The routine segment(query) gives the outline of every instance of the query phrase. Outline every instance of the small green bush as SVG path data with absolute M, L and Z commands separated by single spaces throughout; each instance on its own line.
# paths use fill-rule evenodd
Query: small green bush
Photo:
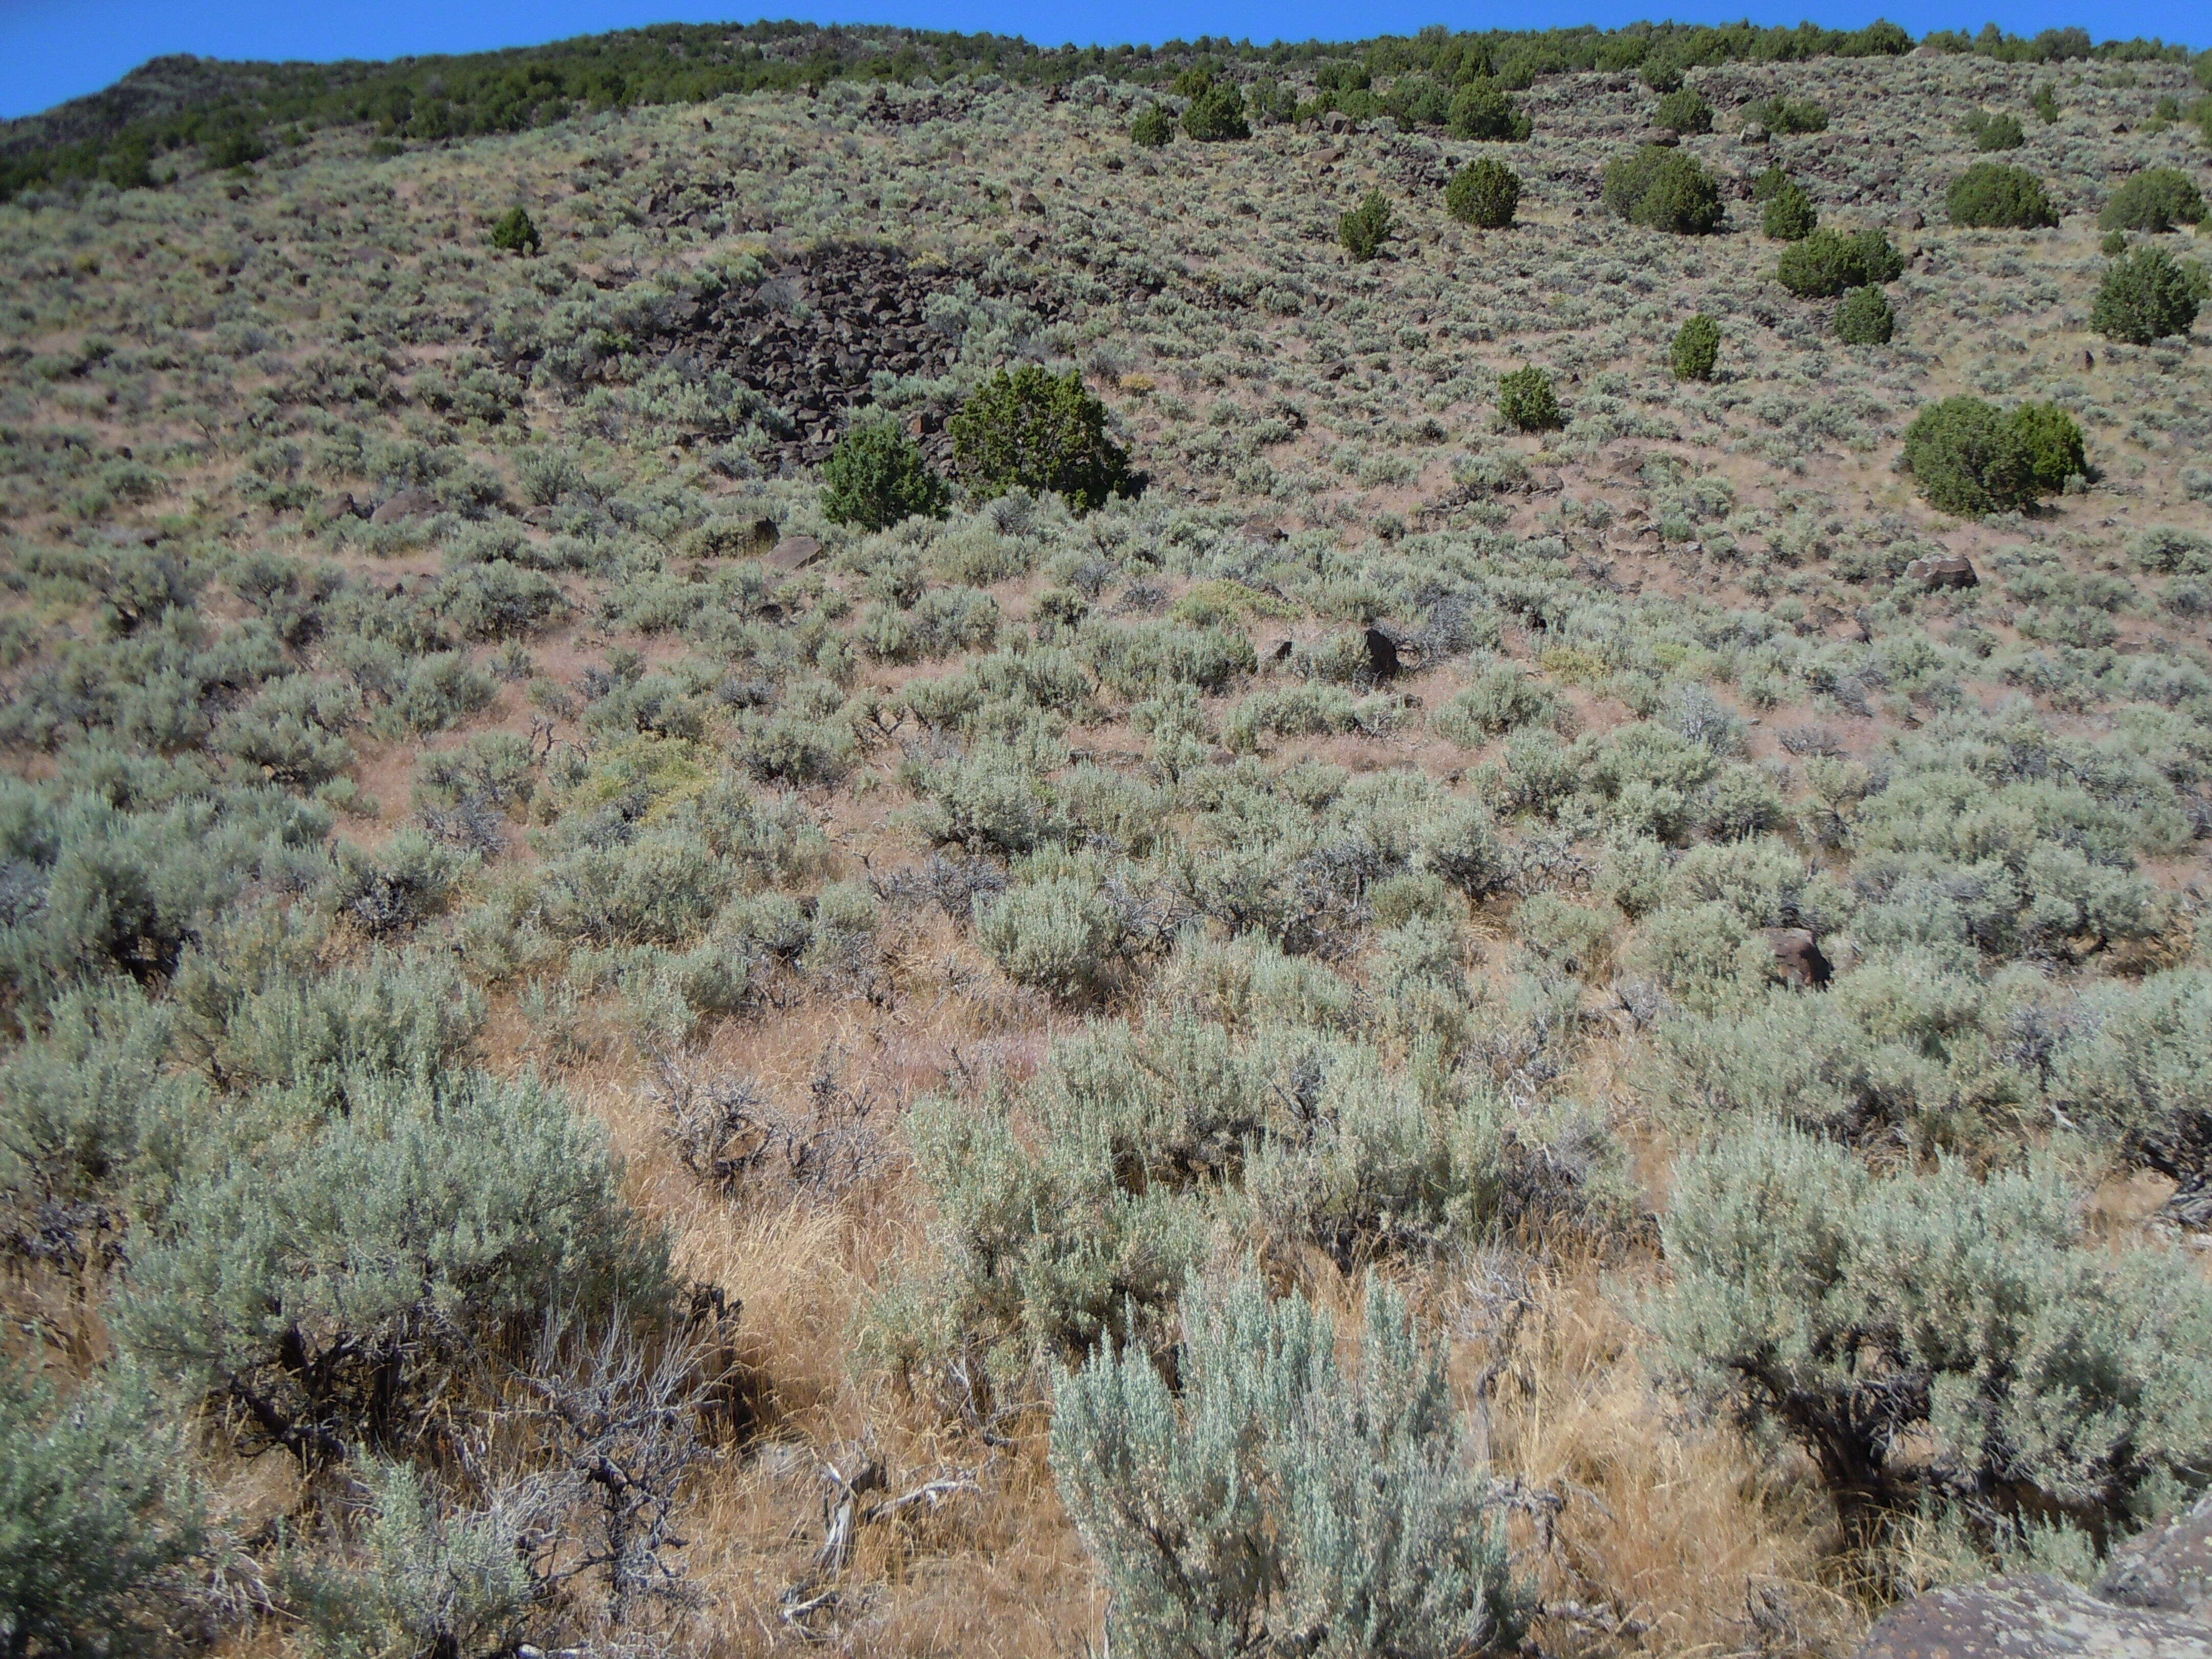
M 2200 296 L 2186 270 L 2161 247 L 2142 246 L 2111 263 L 2103 276 L 2091 311 L 2091 326 L 2112 339 L 2141 346 L 2172 336 L 2185 336 L 2191 329 L 2200 309 Z
M 1776 94 L 1746 106 L 1741 112 L 1746 122 L 1758 122 L 1773 133 L 1790 134 L 1814 133 L 1826 131 L 1830 122 L 1826 108 L 1812 100 Z
M 1355 263 L 1373 260 L 1392 232 L 1392 216 L 1389 201 L 1379 190 L 1370 190 L 1357 208 L 1345 212 L 1340 219 L 1340 241 Z
M 1661 97 L 1654 118 L 1654 125 L 1685 135 L 1707 134 L 1712 131 L 1713 110 L 1703 95 L 1693 88 L 1682 87 Z
M 1000 370 L 977 387 L 950 421 L 957 471 L 976 496 L 990 500 L 1018 488 L 1058 494 L 1078 513 L 1097 508 L 1111 495 L 1127 492 L 1130 483 L 1127 453 L 1108 435 L 1103 403 L 1085 390 L 1079 370 L 1057 377 L 1036 364 Z
M 2019 119 L 2009 114 L 1990 115 L 1985 112 L 1977 111 L 1960 124 L 1960 131 L 1974 141 L 1977 149 L 1984 153 L 1996 153 L 2015 149 L 2024 146 L 2026 136 Z
M 2109 198 L 2099 216 L 2100 228 L 2164 234 L 2180 225 L 2196 225 L 2204 221 L 2206 211 L 2203 196 L 2187 175 L 2171 167 L 2152 167 L 2130 177 Z
M 1194 98 L 1186 109 L 1182 121 L 1183 130 L 1192 139 L 1200 142 L 1221 142 L 1249 138 L 1250 131 L 1243 96 L 1237 86 L 1224 82 L 1211 86 Z
M 1109 1586 L 1109 1641 L 1130 1654 L 1385 1653 L 1407 1659 L 1473 1659 L 1517 1651 L 1529 1604 L 1512 1577 L 1502 1521 L 1491 1512 L 1486 1472 L 1467 1459 L 1438 1352 L 1425 1351 L 1402 1297 L 1370 1281 L 1358 1369 L 1348 1375 L 1337 1360 L 1335 1322 L 1296 1293 L 1273 1304 L 1255 1275 L 1214 1290 L 1194 1279 L 1180 1302 L 1182 1334 L 1173 1389 L 1143 1351 L 1101 1349 L 1083 1369 L 1057 1377 L 1050 1462 L 1069 1512 Z
M 496 222 L 491 233 L 492 246 L 500 250 L 519 253 L 539 252 L 542 246 L 541 235 L 527 210 L 517 204 Z
M 1971 167 L 1949 186 L 1946 197 L 1947 212 L 1952 223 L 1966 228 L 2055 228 L 2060 217 L 2040 179 L 2021 168 L 1996 162 L 1982 162 Z
M 1464 223 L 1484 228 L 1503 228 L 1513 224 L 1522 189 L 1521 180 L 1513 170 L 1486 156 L 1457 171 L 1446 188 L 1446 206 L 1452 216 Z
M 1894 332 L 1894 315 L 1888 299 L 1881 288 L 1869 285 L 1850 289 L 1838 307 L 1833 319 L 1837 337 L 1844 343 L 1857 345 L 1887 344 Z
M 1564 424 L 1552 374 L 1539 367 L 1527 366 L 1500 377 L 1498 396 L 1498 410 L 1508 424 L 1521 431 L 1537 431 L 1555 428 Z
M 1676 333 L 1670 346 L 1669 361 L 1672 370 L 1677 380 L 1710 381 L 1716 373 L 1721 336 L 1717 320 L 1701 312 L 1687 319 Z
M 1173 141 L 1176 121 L 1164 104 L 1155 102 L 1148 105 L 1136 118 L 1131 129 L 1131 138 L 1135 144 L 1146 148 L 1163 148 Z
M 1831 229 L 1818 228 L 1783 250 L 1778 263 L 1777 276 L 1783 285 L 1802 298 L 1833 297 L 1847 289 L 1887 283 L 1902 273 L 1904 260 L 1882 230 L 1868 228 L 1847 236 Z
M 1785 178 L 1765 198 L 1762 215 L 1762 232 L 1770 240 L 1798 242 L 1813 234 L 1818 227 L 1818 212 L 1809 194 L 1794 180 Z
M 2124 231 L 2115 229 L 2106 234 L 2100 242 L 2100 251 L 2109 258 L 2117 258 L 2125 253 L 2130 245 L 2128 236 Z
M 1923 408 L 1905 432 L 1902 462 L 1931 505 L 1944 512 L 1970 517 L 2030 507 L 2039 494 L 2057 493 L 2070 473 L 2083 470 L 2082 441 L 2077 424 L 2053 405 L 2028 404 L 2004 415 L 1980 399 L 1960 395 Z
M 891 421 L 881 419 L 858 423 L 842 436 L 824 467 L 821 505 L 825 516 L 836 523 L 854 525 L 871 532 L 881 531 L 913 516 L 943 516 L 949 491 L 903 429 Z
M 1480 78 L 1460 88 L 1451 98 L 1447 128 L 1452 137 L 1465 140 L 1502 142 L 1524 142 L 1531 134 L 1532 124 L 1510 97 L 1492 81 Z
M 1717 181 L 1693 158 L 1666 146 L 1652 145 L 1608 163 L 1604 172 L 1602 200 L 1608 210 L 1626 221 L 1643 227 L 1683 234 L 1706 234 L 1718 229 L 1724 216 Z

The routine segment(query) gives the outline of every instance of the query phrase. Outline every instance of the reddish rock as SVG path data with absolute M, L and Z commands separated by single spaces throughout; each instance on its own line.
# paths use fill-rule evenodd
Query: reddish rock
M 1832 976 L 1832 963 L 1819 949 L 1815 935 L 1810 930 L 1800 927 L 1768 927 L 1759 932 L 1773 953 L 1778 976 L 1785 982 L 1802 989 L 1825 988 Z
M 1978 576 L 1970 561 L 1962 555 L 1942 555 L 1931 559 L 1916 559 L 1909 562 L 1905 572 L 1905 579 L 1929 591 L 1974 587 L 1978 585 Z
M 428 491 L 416 488 L 408 488 L 399 491 L 379 505 L 371 515 L 371 523 L 380 525 L 409 522 L 429 517 L 441 510 L 438 500 Z
M 790 573 L 803 569 L 815 562 L 822 556 L 823 550 L 817 538 L 800 534 L 783 537 L 767 555 L 767 563 L 776 570 Z

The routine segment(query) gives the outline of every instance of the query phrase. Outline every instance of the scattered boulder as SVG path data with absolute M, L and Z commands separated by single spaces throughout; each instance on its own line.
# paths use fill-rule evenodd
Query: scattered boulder
M 2094 1588 L 2097 1596 L 2121 1606 L 2178 1613 L 2212 1623 L 2212 1496 L 2207 1496 L 2165 1526 L 2148 1534 L 2117 1553 Z
M 1672 129 L 1660 126 L 1653 126 L 1646 129 L 1639 135 L 1638 142 L 1644 146 L 1674 147 L 1680 143 L 1680 135 Z
M 2081 352 L 2081 367 L 2084 372 L 2094 371 L 2096 366 L 2096 358 L 2093 350 L 2086 349 Z
M 1911 210 L 1898 215 L 1893 223 L 1899 230 L 1911 232 L 1923 230 L 1926 222 L 1924 213 L 1918 210 Z
M 1294 641 L 1286 638 L 1275 642 L 1270 648 L 1267 655 L 1270 661 L 1276 663 L 1286 663 L 1291 660 L 1294 649 Z
M 1978 576 L 1970 561 L 1962 555 L 1949 554 L 1930 558 L 1917 558 L 1909 562 L 1905 572 L 1905 579 L 1928 591 L 1970 588 L 1978 585 Z
M 1316 170 L 1328 170 L 1334 166 L 1343 159 L 1343 150 L 1339 147 L 1333 144 L 1325 146 L 1314 155 L 1313 162 Z
M 1820 950 L 1814 932 L 1802 927 L 1770 927 L 1759 930 L 1774 955 L 1778 975 L 1787 984 L 1801 989 L 1823 988 L 1829 983 L 1832 972 L 1831 962 Z
M 1016 197 L 1015 204 L 1018 211 L 1029 214 L 1040 215 L 1045 212 L 1045 205 L 1042 199 L 1032 191 L 1024 189 Z
M 409 522 L 430 517 L 441 510 L 438 500 L 428 491 L 418 488 L 410 487 L 400 490 L 380 504 L 370 515 L 370 523 L 379 525 Z
M 766 562 L 772 568 L 786 573 L 793 573 L 807 568 L 821 558 L 823 550 L 817 538 L 802 534 L 785 536 L 776 542 L 767 556 Z
M 1325 130 L 1335 135 L 1351 131 L 1352 125 L 1351 118 L 1344 112 L 1331 110 L 1322 118 L 1322 125 Z
M 2025 1575 L 1930 1592 L 1893 1610 L 1875 1625 L 1857 1659 L 2212 1659 L 2212 1625 L 2172 1613 L 2115 1605 L 2056 1578 L 2042 1575 Z
M 1768 127 L 1753 120 L 1744 126 L 1740 136 L 1740 141 L 1747 145 L 1765 145 L 1771 140 Z
M 1368 661 L 1368 672 L 1376 680 L 1394 678 L 1401 670 L 1398 644 L 1390 635 L 1378 628 L 1370 627 L 1364 630 L 1364 641 Z
M 1288 532 L 1279 523 L 1266 519 L 1254 519 L 1243 526 L 1243 532 L 1247 538 L 1265 544 L 1273 544 L 1286 539 Z

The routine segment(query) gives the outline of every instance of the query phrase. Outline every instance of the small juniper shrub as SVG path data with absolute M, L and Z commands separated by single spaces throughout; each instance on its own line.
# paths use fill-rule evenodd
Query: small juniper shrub
M 1895 280 L 1903 270 L 1903 258 L 1881 230 L 1868 228 L 1846 235 L 1831 229 L 1819 228 L 1784 249 L 1778 262 L 1778 279 L 1794 294 L 1805 298 L 1831 298 L 1850 288 L 1886 283 Z
M 2111 262 L 2101 281 L 2091 310 L 2090 326 L 2113 340 L 2140 345 L 2190 332 L 2200 308 L 2200 297 L 2188 271 L 2161 247 L 2142 246 Z
M 997 373 L 976 388 L 950 422 L 957 473 L 976 497 L 990 500 L 1018 489 L 1060 494 L 1078 513 L 1095 509 L 1131 485 L 1127 454 L 1107 433 L 1104 404 L 1085 388 L 1079 370 L 1056 376 L 1033 364 Z
M 1392 232 L 1392 216 L 1389 201 L 1379 190 L 1370 190 L 1357 208 L 1344 212 L 1340 220 L 1340 241 L 1355 263 L 1373 260 Z
M 2132 175 L 2115 191 L 2099 214 L 2099 226 L 2105 230 L 2129 230 L 2150 234 L 2165 234 L 2181 225 L 2197 225 L 2204 220 L 2207 210 L 2201 193 L 2185 173 L 2169 167 L 2154 167 Z
M 1498 406 L 1500 416 L 1512 427 L 1522 431 L 1539 431 L 1556 428 L 1564 424 L 1552 374 L 1539 367 L 1528 366 L 1502 376 L 1498 383 Z
M 1693 158 L 1666 146 L 1651 145 L 1608 163 L 1604 173 L 1602 198 L 1607 210 L 1632 224 L 1680 234 L 1705 234 L 1717 230 L 1725 216 L 1717 179 Z
M 1992 115 L 1978 110 L 1960 123 L 1960 131 L 1974 142 L 1977 149 L 1984 153 L 2004 152 L 2021 148 L 2026 141 L 2025 132 L 2019 120 L 2010 114 Z
M 2082 438 L 2071 416 L 2051 404 L 2025 404 L 2007 415 L 1978 398 L 1960 395 L 1922 409 L 1905 433 L 1902 463 L 1931 506 L 1964 518 L 2029 507 L 2040 495 L 2058 493 L 2069 476 L 2086 470 Z
M 526 209 L 517 204 L 496 222 L 491 232 L 492 245 L 500 250 L 518 253 L 536 253 L 541 250 L 542 241 L 540 233 Z
M 1515 101 L 1491 79 L 1478 79 L 1458 90 L 1450 101 L 1447 126 L 1451 137 L 1464 140 L 1498 142 L 1523 142 L 1533 132 L 1530 118 L 1521 112 Z
M 1844 343 L 1857 345 L 1888 344 L 1894 332 L 1894 314 L 1888 300 L 1881 287 L 1867 285 L 1850 289 L 1836 309 L 1834 319 L 1835 334 Z
M 1712 131 L 1713 112 L 1710 104 L 1695 88 L 1684 87 L 1662 96 L 1654 116 L 1654 125 L 1685 135 L 1706 134 Z
M 1716 372 L 1721 337 L 1717 320 L 1702 312 L 1686 320 L 1674 337 L 1670 349 L 1670 365 L 1676 380 L 1711 381 Z
M 1137 145 L 1146 148 L 1163 148 L 1173 141 L 1176 125 L 1174 118 L 1164 104 L 1155 102 L 1147 105 L 1138 115 L 1131 129 L 1132 140 Z
M 1778 134 L 1807 134 L 1825 131 L 1830 123 L 1826 109 L 1813 100 L 1777 94 L 1747 105 L 1741 113 L 1747 123 L 1754 122 Z
M 1809 235 L 1818 228 L 1818 213 L 1809 193 L 1777 166 L 1761 177 L 1754 186 L 1754 200 L 1762 202 L 1762 232 L 1768 240 L 1796 242 Z
M 1953 225 L 1972 228 L 2045 228 L 2057 227 L 2060 217 L 2041 179 L 2022 168 L 1996 162 L 1980 162 L 1970 167 L 1949 186 L 1946 195 L 1947 213 Z
M 1446 191 L 1447 210 L 1460 222 L 1482 228 L 1504 228 L 1513 224 L 1522 190 L 1521 179 L 1510 168 L 1486 156 L 1459 170 L 1452 178 Z
M 855 425 L 842 437 L 823 468 L 823 512 L 832 522 L 854 526 L 870 532 L 882 531 L 912 516 L 942 516 L 950 495 L 945 483 L 928 465 L 910 437 L 892 421 L 878 418 Z
M 1186 134 L 1197 142 L 1222 142 L 1247 139 L 1251 136 L 1242 93 L 1234 84 L 1215 83 L 1198 94 L 1185 110 L 1182 124 Z

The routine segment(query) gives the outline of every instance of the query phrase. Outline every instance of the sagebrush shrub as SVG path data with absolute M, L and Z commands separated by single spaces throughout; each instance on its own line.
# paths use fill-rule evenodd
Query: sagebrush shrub
M 1683 234 L 1706 234 L 1718 228 L 1725 215 L 1717 180 L 1695 159 L 1669 147 L 1652 145 L 1608 163 L 1603 174 L 1602 199 L 1609 211 L 1638 226 Z
M 1838 305 L 1834 316 L 1834 328 L 1838 339 L 1848 344 L 1869 345 L 1889 343 L 1894 331 L 1894 314 L 1887 297 L 1879 287 L 1869 285 L 1850 289 Z
M 860 422 L 842 435 L 823 468 L 823 512 L 833 523 L 851 524 L 871 532 L 884 530 L 912 516 L 942 516 L 950 493 L 904 430 L 889 420 Z
M 1521 180 L 1512 170 L 1486 156 L 1471 163 L 1454 174 L 1446 190 L 1446 209 L 1457 221 L 1480 228 L 1500 228 L 1512 225 L 1522 191 Z
M 1564 423 L 1553 379 L 1547 371 L 1534 366 L 1528 366 L 1499 377 L 1498 403 L 1500 416 L 1510 426 L 1522 431 L 1540 431 L 1558 428 Z
M 1974 1528 L 2055 1513 L 2096 1532 L 2144 1519 L 2141 1508 L 2202 1486 L 2212 1443 L 2212 1389 L 2190 1359 L 2212 1336 L 2212 1291 L 2170 1251 L 2144 1247 L 2116 1256 L 2086 1237 L 2076 1196 L 2046 1165 L 1980 1176 L 1960 1160 L 1878 1178 L 1848 1151 L 1790 1129 L 1754 1123 L 1680 1164 L 1662 1233 L 1676 1284 L 1656 1312 L 1670 1366 L 1686 1383 L 1790 1435 L 1814 1461 L 1847 1522 L 1873 1524 L 1927 1501 L 1954 1504 Z
M 1064 1001 L 1097 995 L 1115 982 L 1121 968 L 1126 924 L 1121 912 L 1095 877 L 1071 873 L 1017 884 L 988 902 L 979 898 L 975 904 L 976 936 L 1011 978 Z
M 1716 372 L 1721 337 L 1717 320 L 1701 312 L 1686 319 L 1674 335 L 1669 349 L 1669 365 L 1677 380 L 1710 381 Z
M 2187 271 L 2162 248 L 2143 246 L 2112 262 L 2102 278 L 2091 310 L 2091 326 L 2111 338 L 2134 344 L 2148 344 L 2158 339 L 2188 334 L 2199 312 L 2201 298 Z
M 1079 370 L 1058 377 L 1034 364 L 1000 371 L 977 386 L 950 422 L 957 471 L 973 492 L 988 500 L 1017 489 L 1060 494 L 1075 512 L 1092 510 L 1129 487 L 1128 454 L 1108 434 L 1103 403 L 1085 390 Z
M 2039 228 L 2057 227 L 2060 218 L 2042 181 L 2027 170 L 2002 163 L 1984 162 L 1972 166 L 1948 186 L 1946 197 L 1947 212 L 1952 223 L 1966 228 Z
M 1071 1516 L 1109 1585 L 1109 1639 L 1136 1656 L 1227 1656 L 1255 1651 L 1385 1652 L 1411 1659 L 1451 1659 L 1515 1650 L 1528 1613 L 1526 1597 L 1512 1579 L 1502 1523 L 1490 1510 L 1485 1472 L 1467 1462 L 1438 1353 L 1425 1350 L 1401 1297 L 1370 1282 L 1358 1368 L 1348 1375 L 1336 1360 L 1334 1322 L 1295 1293 L 1273 1304 L 1255 1276 L 1214 1288 L 1194 1280 L 1182 1294 L 1176 1388 L 1171 1389 L 1144 1352 L 1100 1350 L 1082 1370 L 1060 1373 L 1054 1393 L 1051 1463 Z
M 180 1437 L 161 1425 L 141 1377 L 122 1368 L 83 1383 L 65 1401 L 44 1382 L 25 1377 L 11 1361 L 0 1367 L 0 1641 L 11 1654 L 67 1655 L 128 1652 L 158 1644 L 164 1619 L 185 1591 L 184 1583 L 166 1580 L 199 1546 L 198 1497 L 182 1470 Z

